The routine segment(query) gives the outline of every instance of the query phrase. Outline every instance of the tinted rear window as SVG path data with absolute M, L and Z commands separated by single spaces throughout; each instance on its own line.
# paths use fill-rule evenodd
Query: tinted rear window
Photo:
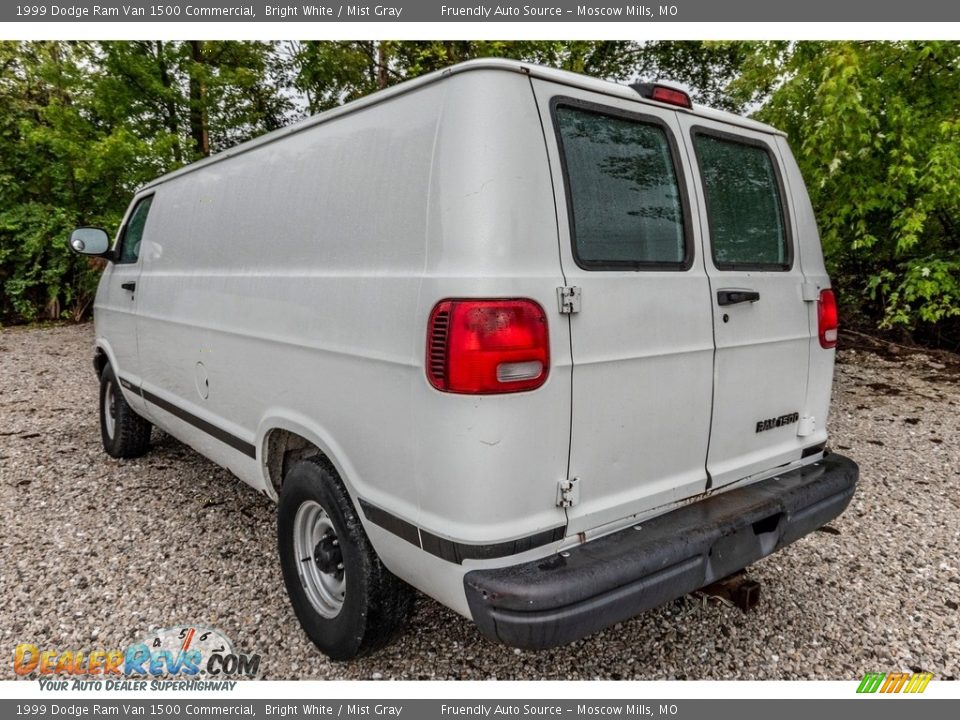
M 704 186 L 714 262 L 719 269 L 748 268 L 783 270 L 790 267 L 789 247 L 779 183 L 771 155 L 766 147 L 699 133 L 694 135 L 695 147 Z
M 661 125 L 558 104 L 556 114 L 565 171 L 574 248 L 578 263 L 585 267 L 684 267 L 687 263 L 683 204 L 669 140 Z

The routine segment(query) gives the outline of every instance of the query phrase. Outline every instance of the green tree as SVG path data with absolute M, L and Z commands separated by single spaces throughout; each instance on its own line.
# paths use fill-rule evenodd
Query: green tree
M 115 229 L 132 195 L 141 184 L 189 161 L 285 125 L 295 115 L 287 60 L 279 43 L 203 42 L 1 42 L 0 47 L 0 282 L 3 288 L 0 318 L 30 320 L 42 317 L 81 316 L 88 308 L 98 275 L 96 263 L 71 254 L 64 241 L 72 228 L 85 223 Z
M 749 44 L 742 74 L 730 88 L 742 103 L 762 104 L 756 116 L 788 132 L 807 182 L 816 211 L 829 264 L 851 309 L 859 304 L 885 327 L 900 327 L 918 332 L 920 339 L 932 339 L 945 328 L 956 328 L 960 310 L 960 58 L 958 42 L 780 42 Z
M 0 281 L 4 286 L 3 315 L 14 313 L 30 321 L 42 313 L 57 318 L 63 308 L 79 316 L 87 303 L 96 275 L 67 249 L 62 240 L 75 224 L 105 222 L 113 218 L 105 206 L 117 195 L 114 184 L 137 155 L 124 132 L 99 132 L 91 103 L 91 83 L 84 64 L 88 47 L 77 42 L 2 43 L 4 72 L 0 81 L 0 158 Z

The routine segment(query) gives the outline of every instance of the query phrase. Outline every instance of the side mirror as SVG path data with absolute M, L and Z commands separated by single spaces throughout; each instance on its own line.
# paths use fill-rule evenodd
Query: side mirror
M 70 248 L 77 253 L 92 256 L 98 256 L 105 257 L 109 254 L 110 244 L 109 238 L 105 230 L 95 227 L 81 227 L 72 232 L 69 242 Z

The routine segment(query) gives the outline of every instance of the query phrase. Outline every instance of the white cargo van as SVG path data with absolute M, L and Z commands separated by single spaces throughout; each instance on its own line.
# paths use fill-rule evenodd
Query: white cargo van
M 853 495 L 858 467 L 824 448 L 837 334 L 836 310 L 805 186 L 782 132 L 748 119 L 697 107 L 681 92 L 659 85 L 625 86 L 513 61 L 482 59 L 422 77 L 280 130 L 160 178 L 137 192 L 112 247 L 102 229 L 80 228 L 70 240 L 75 250 L 109 259 L 96 299 L 96 357 L 104 447 L 115 458 L 146 453 L 154 424 L 278 501 L 279 554 L 290 599 L 306 633 L 331 658 L 350 658 L 386 642 L 411 606 L 411 585 L 476 622 L 484 636 L 518 647 L 541 648 L 569 642 L 739 571 L 839 515 Z

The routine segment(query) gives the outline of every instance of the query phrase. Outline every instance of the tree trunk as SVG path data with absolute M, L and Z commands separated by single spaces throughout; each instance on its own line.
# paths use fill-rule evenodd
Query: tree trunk
M 388 57 L 385 42 L 379 41 L 377 49 L 377 57 L 378 71 L 377 76 L 379 90 L 385 89 L 388 85 Z
M 166 117 L 165 122 L 168 131 L 174 138 L 173 152 L 175 163 L 182 164 L 182 155 L 179 132 L 179 123 L 172 82 L 164 53 L 164 45 L 162 41 L 156 41 L 156 48 L 160 79 L 165 92 L 164 105 Z
M 195 156 L 206 157 L 210 155 L 210 149 L 208 129 L 208 121 L 206 109 L 206 90 L 203 80 L 202 66 L 204 62 L 202 41 L 189 41 L 192 61 L 189 74 L 190 112 L 190 128 Z

